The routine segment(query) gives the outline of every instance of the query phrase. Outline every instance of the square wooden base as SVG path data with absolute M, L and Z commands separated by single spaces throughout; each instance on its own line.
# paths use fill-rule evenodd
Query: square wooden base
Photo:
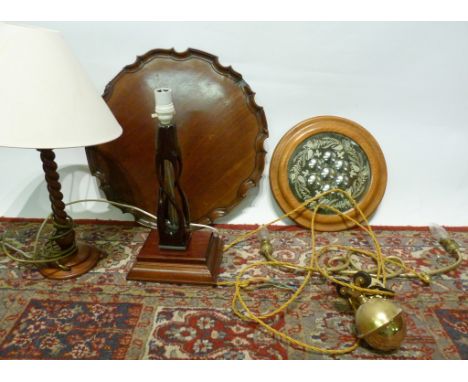
M 222 240 L 211 232 L 201 231 L 196 231 L 192 232 L 190 242 L 186 250 L 182 251 L 176 250 L 163 249 L 159 248 L 159 236 L 157 230 L 152 230 L 140 252 L 135 263 L 127 276 L 127 280 L 156 281 L 154 282 L 199 284 L 215 285 L 221 261 L 223 248 L 223 244 Z

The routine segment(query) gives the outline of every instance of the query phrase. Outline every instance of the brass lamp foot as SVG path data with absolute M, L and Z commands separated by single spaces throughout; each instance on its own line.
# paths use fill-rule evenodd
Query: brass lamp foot
M 49 264 L 39 269 L 39 272 L 46 278 L 59 280 L 64 279 L 69 279 L 74 278 L 86 273 L 96 265 L 101 256 L 101 252 L 94 247 L 83 243 L 77 243 L 77 250 L 69 256 L 59 262 L 68 270 L 62 269 L 54 264 Z

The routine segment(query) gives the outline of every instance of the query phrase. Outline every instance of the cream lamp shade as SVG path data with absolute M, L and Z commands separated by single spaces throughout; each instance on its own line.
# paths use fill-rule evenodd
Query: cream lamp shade
M 0 146 L 42 149 L 49 149 L 88 146 L 104 143 L 115 139 L 121 135 L 122 129 L 69 48 L 61 34 L 56 31 L 39 28 L 0 23 Z

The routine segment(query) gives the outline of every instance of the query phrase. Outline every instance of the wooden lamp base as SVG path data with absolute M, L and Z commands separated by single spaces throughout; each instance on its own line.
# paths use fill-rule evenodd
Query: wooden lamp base
M 85 244 L 79 243 L 75 252 L 60 262 L 65 266 L 69 268 L 69 270 L 64 270 L 55 265 L 46 266 L 39 269 L 39 272 L 46 278 L 59 280 L 62 279 L 69 279 L 77 277 L 91 270 L 97 263 L 101 256 L 101 252 L 94 247 Z
M 223 247 L 223 242 L 219 237 L 210 232 L 202 231 L 196 231 L 192 232 L 190 241 L 187 249 L 183 251 L 163 249 L 159 248 L 159 236 L 157 230 L 152 230 L 140 252 L 135 263 L 127 276 L 127 280 L 134 280 L 170 283 L 183 283 L 196 284 L 215 285 L 221 262 Z

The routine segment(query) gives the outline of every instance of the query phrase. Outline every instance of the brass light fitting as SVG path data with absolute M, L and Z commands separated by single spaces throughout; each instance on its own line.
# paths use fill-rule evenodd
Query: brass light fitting
M 357 336 L 365 341 L 368 345 L 377 350 L 384 351 L 391 351 L 399 348 L 406 335 L 406 325 L 402 313 L 402 309 L 382 295 L 376 294 L 368 295 L 350 288 L 338 285 L 338 293 L 343 297 L 347 298 L 355 311 L 355 320 Z M 353 278 L 354 284 L 360 287 L 386 291 L 390 291 L 380 285 L 365 272 L 360 271 L 355 274 Z

